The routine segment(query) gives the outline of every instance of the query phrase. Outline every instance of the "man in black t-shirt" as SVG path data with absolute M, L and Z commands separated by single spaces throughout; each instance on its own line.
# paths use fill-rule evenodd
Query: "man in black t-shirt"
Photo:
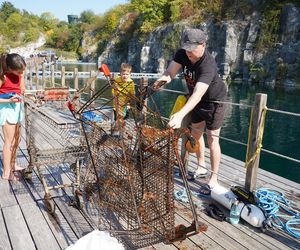
M 227 89 L 225 84 L 219 76 L 217 70 L 217 66 L 215 60 L 212 56 L 206 49 L 206 43 L 207 37 L 206 33 L 199 29 L 187 29 L 184 34 L 182 48 L 177 51 L 173 60 L 163 74 L 163 76 L 154 83 L 154 89 L 160 89 L 162 82 L 169 83 L 176 75 L 179 70 L 182 69 L 189 91 L 190 96 L 187 102 L 181 110 L 170 117 L 169 126 L 173 128 L 180 128 L 183 119 L 187 114 L 191 113 L 192 133 L 195 139 L 199 140 L 200 148 L 197 154 L 198 167 L 195 173 L 195 177 L 204 176 L 208 173 L 205 167 L 205 159 L 204 154 L 205 146 L 203 136 L 204 131 L 206 127 L 207 140 L 210 151 L 210 158 L 212 170 L 208 184 L 199 190 L 201 194 L 210 194 L 210 190 L 217 184 L 217 177 L 221 155 L 221 151 L 219 143 L 219 136 L 224 116 L 225 110 L 224 105 L 219 102 L 224 100 L 226 95 Z

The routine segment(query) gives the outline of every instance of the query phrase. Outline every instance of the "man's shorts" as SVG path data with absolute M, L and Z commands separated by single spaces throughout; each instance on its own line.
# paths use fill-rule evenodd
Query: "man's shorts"
M 222 126 L 224 118 L 226 105 L 221 103 L 207 102 L 202 102 L 197 105 L 191 112 L 191 119 L 192 123 L 198 123 L 204 121 L 206 122 L 206 128 L 210 130 L 216 130 L 220 128 Z
M 0 125 L 3 126 L 6 122 L 10 124 L 16 124 L 21 122 L 23 118 L 23 103 L 19 102 L 17 103 L 1 103 L 0 106 Z

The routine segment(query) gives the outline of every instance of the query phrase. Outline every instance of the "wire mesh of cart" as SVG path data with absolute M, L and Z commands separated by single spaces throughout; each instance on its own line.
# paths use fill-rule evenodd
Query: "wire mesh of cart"
M 148 246 L 160 242 L 168 243 L 179 237 L 185 237 L 192 234 L 198 233 L 199 227 L 197 219 L 189 228 L 182 225 L 179 229 L 175 227 L 174 182 L 173 168 L 175 163 L 177 143 L 179 135 L 167 127 L 167 122 L 161 118 L 160 114 L 149 109 L 144 103 L 144 98 L 140 96 L 133 96 L 127 93 L 123 92 L 134 104 L 131 108 L 130 117 L 126 120 L 121 117 L 124 116 L 123 108 L 119 107 L 117 95 L 109 99 L 104 95 L 108 89 L 117 91 L 108 69 L 103 70 L 108 82 L 82 107 L 76 109 L 74 103 L 70 102 L 69 107 L 73 112 L 75 117 L 81 121 L 85 127 L 89 126 L 89 130 L 85 133 L 90 157 L 85 162 L 86 166 L 81 171 L 81 186 L 83 193 L 83 200 L 87 213 L 97 218 L 99 230 L 107 230 L 117 237 L 130 249 L 135 249 Z M 107 112 L 106 105 L 114 103 L 116 119 L 113 127 L 108 127 L 107 123 L 111 122 L 111 117 Z M 103 117 L 103 122 L 95 122 L 91 119 L 86 119 L 85 112 L 94 112 L 95 116 Z M 90 104 L 97 98 L 101 98 L 107 101 L 93 110 Z
M 23 172 L 25 179 L 31 179 L 33 170 L 35 167 L 45 192 L 44 203 L 47 210 L 51 215 L 55 210 L 55 204 L 51 196 L 50 190 L 54 189 L 58 189 L 66 187 L 71 187 L 77 204 L 80 204 L 78 196 L 80 182 L 79 173 L 80 164 L 87 153 L 86 146 L 80 123 L 73 116 L 66 105 L 69 92 L 68 88 L 51 88 L 39 91 L 36 94 L 26 95 L 24 103 L 25 105 L 26 141 L 29 155 L 29 166 Z M 72 168 L 75 178 L 71 184 L 61 183 L 54 185 L 49 185 L 45 177 L 46 166 L 51 167 L 60 165 L 61 163 Z

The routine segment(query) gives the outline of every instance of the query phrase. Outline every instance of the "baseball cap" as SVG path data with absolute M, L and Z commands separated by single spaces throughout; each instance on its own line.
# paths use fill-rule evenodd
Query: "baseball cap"
M 192 51 L 197 48 L 197 46 L 203 43 L 207 40 L 207 34 L 203 30 L 197 29 L 188 29 L 184 32 L 183 39 L 182 48 L 188 51 Z

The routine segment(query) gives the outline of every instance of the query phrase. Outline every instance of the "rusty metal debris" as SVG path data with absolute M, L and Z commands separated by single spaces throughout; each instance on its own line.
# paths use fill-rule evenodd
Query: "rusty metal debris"
M 23 170 L 24 179 L 31 180 L 33 170 L 35 167 L 45 192 L 44 203 L 47 210 L 52 215 L 55 211 L 55 204 L 50 194 L 50 190 L 71 187 L 75 198 L 78 202 L 80 192 L 79 188 L 80 184 L 79 171 L 80 163 L 86 156 L 87 149 L 80 123 L 72 115 L 66 106 L 66 101 L 70 92 L 65 88 L 48 88 L 43 91 L 39 91 L 35 94 L 27 95 L 24 102 L 25 108 L 26 136 L 26 140 L 29 157 L 29 166 Z M 53 167 L 61 164 L 69 164 L 73 170 L 75 175 L 74 182 L 70 184 L 60 183 L 54 185 L 47 182 L 47 178 L 45 178 L 45 166 Z
M 178 147 L 177 142 L 181 133 L 168 129 L 166 121 L 162 119 L 159 113 L 153 111 L 144 104 L 145 98 L 129 96 L 132 104 L 130 117 L 125 120 L 117 113 L 115 123 L 114 121 L 112 108 L 107 108 L 114 103 L 117 110 L 118 101 L 113 98 L 107 98 L 107 91 L 114 88 L 114 83 L 111 79 L 108 68 L 104 68 L 107 83 L 83 106 L 76 109 L 71 100 L 68 106 L 76 118 L 81 121 L 84 131 L 89 153 L 88 157 L 85 162 L 85 167 L 81 171 L 81 182 L 85 205 L 86 209 L 98 215 L 99 221 L 98 225 L 100 230 L 108 230 L 122 241 L 130 249 L 142 248 L 160 242 L 169 243 L 177 239 L 181 239 L 204 230 L 203 224 L 199 227 L 197 216 L 194 212 L 194 221 L 190 227 L 175 228 L 174 183 L 174 163 L 180 161 L 178 157 Z M 97 122 L 85 118 L 84 114 L 91 111 L 103 118 Z M 90 104 L 99 97 L 103 99 L 102 105 L 93 110 Z M 191 206 L 195 209 L 191 199 Z M 185 171 L 181 172 L 185 175 Z

